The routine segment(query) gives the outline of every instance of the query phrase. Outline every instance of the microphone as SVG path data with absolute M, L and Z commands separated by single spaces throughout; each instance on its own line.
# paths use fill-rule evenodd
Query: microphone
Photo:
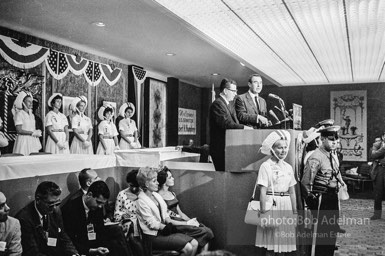
M 280 122 L 279 118 L 277 117 L 273 110 L 269 110 L 269 112 L 270 116 L 271 116 L 276 120 L 275 124 L 279 124 Z
M 269 95 L 268 93 L 268 97 L 275 99 L 282 100 L 280 97 L 274 94 L 270 93 Z

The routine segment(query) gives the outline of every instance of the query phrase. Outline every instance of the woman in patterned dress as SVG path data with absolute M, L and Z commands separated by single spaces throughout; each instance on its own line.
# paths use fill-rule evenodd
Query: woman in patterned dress
M 296 196 L 294 186 L 296 182 L 293 169 L 291 165 L 284 161 L 287 155 L 290 142 L 290 135 L 287 131 L 281 130 L 276 130 L 268 135 L 262 144 L 261 153 L 272 156 L 261 164 L 258 174 L 257 182 L 260 187 L 260 196 L 261 212 L 262 216 L 270 210 L 266 208 L 266 202 L 273 199 L 276 207 L 272 210 L 276 221 L 281 221 L 282 224 L 275 228 L 270 228 L 257 226 L 256 239 L 255 246 L 267 249 L 266 255 L 273 255 L 277 254 L 282 255 L 289 254 L 296 250 L 296 217 L 297 211 Z
M 120 108 L 119 111 L 120 116 L 125 117 L 119 123 L 119 132 L 121 136 L 120 144 L 119 144 L 121 149 L 126 149 L 141 148 L 141 144 L 138 140 L 138 129 L 137 129 L 135 121 L 131 119 L 135 112 L 135 107 L 131 102 L 123 104 Z
M 72 119 L 72 126 L 71 126 L 73 130 L 74 136 L 71 146 L 71 154 L 94 154 L 92 145 L 91 140 L 93 133 L 91 119 L 84 114 L 84 112 L 87 106 L 87 98 L 84 96 L 79 96 L 74 99 L 71 104 L 72 110 L 77 113 Z
M 99 138 L 100 139 L 96 154 L 103 155 L 110 155 L 114 154 L 114 151 L 119 149 L 117 136 L 118 134 L 116 127 L 113 121 L 114 111 L 112 106 L 108 104 L 101 106 L 98 112 L 98 116 L 101 121 L 98 126 L 98 130 Z
M 136 202 L 138 198 L 139 188 L 136 178 L 138 170 L 133 170 L 127 174 L 126 179 L 128 186 L 129 187 L 119 192 L 116 200 L 115 209 L 114 215 L 115 221 L 120 222 L 126 235 L 128 243 L 133 251 L 134 255 L 139 256 L 144 256 L 143 248 L 141 244 L 140 235 L 138 228 L 137 211 L 137 207 Z
M 15 110 L 14 121 L 16 127 L 16 131 L 18 135 L 15 142 L 13 149 L 13 153 L 17 153 L 22 154 L 26 156 L 34 152 L 38 152 L 42 147 L 40 142 L 38 138 L 42 136 L 41 130 L 35 130 L 35 117 L 32 112 L 32 106 L 33 98 L 31 94 L 21 91 L 18 95 L 14 103 Z
M 69 141 L 68 121 L 65 115 L 60 112 L 62 105 L 62 100 L 63 96 L 59 93 L 54 93 L 48 100 L 48 107 L 52 110 L 45 116 L 45 125 L 47 129 L 49 135 L 47 141 L 45 151 L 46 152 L 54 154 L 69 154 L 69 146 L 68 139 Z

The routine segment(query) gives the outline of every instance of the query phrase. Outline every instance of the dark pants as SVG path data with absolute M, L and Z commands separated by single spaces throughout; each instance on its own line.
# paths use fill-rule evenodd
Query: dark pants
M 110 252 L 108 255 L 115 256 L 128 256 L 132 255 L 132 254 L 129 249 L 126 239 L 121 227 L 118 225 L 109 225 L 111 226 L 106 226 L 105 225 L 103 234 L 101 236 L 102 244 L 108 248 Z
M 337 232 L 339 228 L 338 224 L 339 214 L 338 195 L 336 189 L 329 189 L 327 193 L 322 194 L 321 201 L 318 218 L 317 220 L 318 222 L 317 232 L 316 236 L 315 253 L 316 256 L 333 256 L 337 237 Z M 315 218 L 317 215 L 317 211 L 313 211 Z
M 381 217 L 382 209 L 382 201 L 384 196 L 385 182 L 385 167 L 381 166 L 378 165 L 374 171 L 375 175 L 373 183 L 374 187 L 374 215 L 377 216 Z
M 222 152 L 213 152 L 210 154 L 216 171 L 225 171 L 225 155 L 224 151 Z

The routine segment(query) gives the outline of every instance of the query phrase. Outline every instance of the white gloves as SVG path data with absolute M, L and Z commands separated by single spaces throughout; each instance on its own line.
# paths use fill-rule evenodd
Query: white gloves
M 115 149 L 116 150 L 120 150 L 120 147 L 119 146 L 115 146 L 114 150 Z
M 198 227 L 199 227 L 199 222 L 195 219 L 197 218 L 193 218 L 187 221 L 187 225 Z
M 65 143 L 59 142 L 58 140 L 57 145 L 61 151 L 62 150 L 66 148 L 66 147 Z
M 83 142 L 83 148 L 85 148 L 85 149 L 91 146 L 91 143 L 90 142 L 86 140 L 86 141 Z
M 37 130 L 33 131 L 33 132 L 31 136 L 36 137 L 41 137 L 42 135 L 42 134 L 41 130 Z

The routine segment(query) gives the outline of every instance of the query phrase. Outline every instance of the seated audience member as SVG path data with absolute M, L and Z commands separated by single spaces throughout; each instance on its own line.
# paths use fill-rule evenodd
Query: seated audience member
M 23 256 L 34 256 L 38 255 L 53 256 L 64 255 L 62 256 L 73 255 L 78 255 L 78 253 L 72 242 L 64 230 L 60 208 L 55 206 L 60 204 L 59 196 L 61 195 L 61 191 L 58 185 L 53 182 L 45 181 L 38 185 L 35 194 L 35 200 L 22 209 L 15 217 L 20 220 L 22 236 L 21 234 L 23 252 Z
M 0 255 L 9 256 L 17 256 L 22 255 L 21 234 L 21 229 L 20 224 L 18 220 L 12 217 L 8 216 L 10 209 L 7 204 L 5 195 L 0 191 Z
M 127 174 L 126 179 L 129 187 L 119 192 L 116 202 L 114 215 L 115 221 L 118 221 L 123 226 L 123 230 L 129 243 L 134 255 L 139 256 L 143 256 L 144 254 L 143 248 L 141 244 L 140 235 L 138 228 L 137 211 L 137 206 L 136 202 L 138 198 L 139 188 L 136 178 L 138 170 L 133 170 Z
M 89 168 L 85 168 L 79 172 L 78 179 L 80 187 L 77 191 L 71 194 L 66 198 L 62 201 L 61 205 L 64 205 L 68 200 L 72 200 L 85 194 L 86 194 L 89 187 L 93 182 L 98 180 L 100 179 L 95 171 Z
M 158 193 L 162 196 L 167 205 L 169 211 L 168 212 L 171 219 L 183 221 L 196 221 L 196 218 L 191 219 L 180 209 L 179 202 L 174 192 L 169 191 L 170 187 L 174 186 L 174 179 L 172 175 L 170 170 L 165 166 L 158 174 L 157 178 L 159 185 L 159 189 Z M 185 225 L 187 226 L 176 226 L 177 230 L 179 230 L 183 233 L 188 235 L 194 238 L 198 241 L 200 248 L 207 247 L 202 251 L 206 251 L 208 246 L 208 242 L 214 237 L 214 235 L 211 229 L 197 222 L 198 226 Z
M 107 201 L 110 195 L 108 187 L 104 181 L 99 180 L 92 183 L 88 189 L 87 194 L 69 201 L 62 207 L 64 224 L 65 229 L 79 252 L 86 255 L 101 255 L 120 256 L 129 255 L 128 248 L 121 227 L 117 225 L 105 226 L 103 216 L 103 206 Z
M 139 185 L 142 190 L 139 194 L 137 202 L 138 210 L 138 217 L 141 228 L 143 232 L 143 246 L 146 252 L 146 255 L 152 255 L 152 247 L 156 250 L 171 250 L 180 251 L 182 256 L 195 256 L 198 246 L 198 242 L 193 238 L 185 234 L 178 232 L 175 227 L 177 225 L 188 225 L 193 222 L 172 220 L 168 214 L 167 210 L 167 206 L 163 199 L 156 191 L 158 190 L 157 171 L 149 167 L 139 168 L 137 179 Z

